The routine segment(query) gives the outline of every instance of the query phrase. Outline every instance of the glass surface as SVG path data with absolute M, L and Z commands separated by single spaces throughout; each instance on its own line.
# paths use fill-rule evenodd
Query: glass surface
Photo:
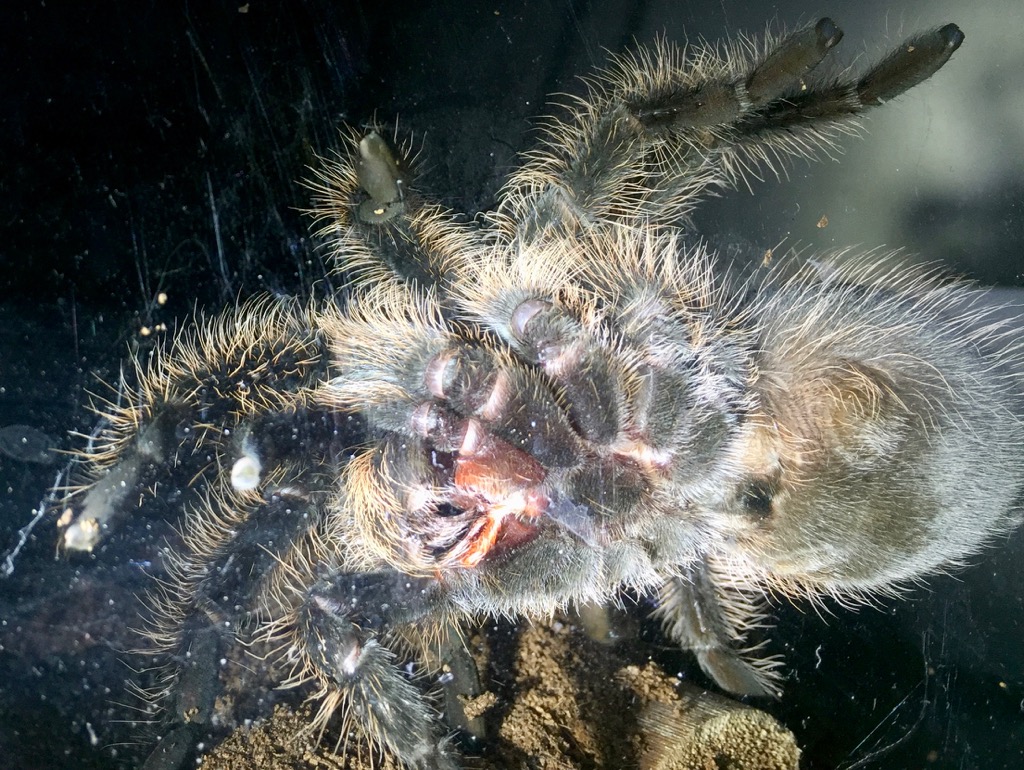
M 116 535 L 87 557 L 58 554 L 53 484 L 64 482 L 69 455 L 39 450 L 79 450 L 94 427 L 89 392 L 106 397 L 126 354 L 144 355 L 197 312 L 214 311 L 257 293 L 307 297 L 341 285 L 309 230 L 308 167 L 337 145 L 338 126 L 397 121 L 423 148 L 424 185 L 455 210 L 486 212 L 519 153 L 530 148 L 550 93 L 582 93 L 579 80 L 617 51 L 657 37 L 720 40 L 743 31 L 759 35 L 771 20 L 792 26 L 829 14 L 846 32 L 839 60 L 863 64 L 912 32 L 956 20 L 967 41 L 937 76 L 867 118 L 865 138 L 845 140 L 835 159 L 791 163 L 781 183 L 769 178 L 701 205 L 694 217 L 694 230 L 732 259 L 790 246 L 807 255 L 842 248 L 896 247 L 1008 292 L 1024 285 L 1024 7 L 1018 1 L 809 3 L 620 1 L 333 3 L 322 0 L 300 6 L 276 2 L 221 5 L 123 2 L 102 10 L 26 3 L 4 10 L 0 169 L 3 240 L 0 279 L 0 426 L 28 426 L 0 433 L 0 756 L 9 768 L 139 766 L 153 740 L 126 689 L 138 612 L 168 523 L 159 518 Z M 1024 766 L 1024 575 L 1020 532 L 971 559 L 971 565 L 860 609 L 776 602 L 771 645 L 786 658 L 785 695 L 777 702 L 759 703 L 795 732 L 804 751 L 803 768 L 1013 768 Z M 703 684 L 688 655 L 672 654 L 649 632 L 633 644 Z

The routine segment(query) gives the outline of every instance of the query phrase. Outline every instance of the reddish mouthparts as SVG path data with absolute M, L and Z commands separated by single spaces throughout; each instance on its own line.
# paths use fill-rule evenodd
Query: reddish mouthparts
M 483 432 L 475 421 L 471 421 L 466 440 L 459 451 L 454 478 L 455 489 L 452 504 L 465 510 L 477 510 L 481 513 L 458 548 L 462 552 L 458 562 L 464 567 L 475 567 L 498 544 L 512 546 L 530 539 L 537 528 L 525 525 L 524 519 L 532 519 L 543 513 L 549 503 L 547 493 L 541 488 L 546 476 L 544 468 L 529 454 L 505 441 Z

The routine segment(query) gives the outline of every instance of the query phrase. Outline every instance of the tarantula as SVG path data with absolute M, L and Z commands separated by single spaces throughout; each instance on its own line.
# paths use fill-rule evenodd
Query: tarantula
M 409 767 L 457 767 L 443 724 L 415 683 L 395 665 L 395 644 L 426 655 L 481 615 L 542 616 L 571 603 L 612 601 L 624 590 L 656 597 L 667 635 L 696 654 L 703 669 L 731 694 L 776 694 L 779 663 L 748 644 L 748 631 L 764 621 L 765 592 L 857 598 L 957 564 L 1015 523 L 1024 470 L 1020 363 L 979 291 L 922 271 L 869 261 L 811 260 L 801 267 L 774 264 L 738 274 L 720 264 L 706 246 L 684 238 L 687 215 L 703 196 L 793 157 L 827 153 L 864 113 L 932 76 L 964 40 L 955 24 L 914 36 L 864 74 L 821 75 L 842 32 L 824 19 L 786 36 L 680 50 L 666 42 L 613 60 L 508 180 L 496 209 L 481 222 L 465 223 L 417 190 L 409 153 L 372 130 L 352 133 L 313 183 L 316 221 L 349 285 L 331 300 L 308 305 L 260 297 L 182 331 L 167 350 L 135 364 L 135 384 L 121 383 L 122 399 L 98 407 L 105 424 L 86 454 L 90 479 L 69 496 L 61 523 L 63 549 L 87 552 L 151 490 L 182 505 L 179 540 L 152 597 L 147 641 L 170 662 L 160 693 L 170 716 L 169 747 L 185 725 L 214 722 L 218 663 L 229 644 L 274 648 L 284 686 L 306 686 L 321 705 L 311 729 L 321 729 L 341 706 L 345 724 Z

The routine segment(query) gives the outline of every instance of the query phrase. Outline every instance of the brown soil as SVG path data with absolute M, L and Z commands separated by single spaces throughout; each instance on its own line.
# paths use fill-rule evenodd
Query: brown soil
M 795 770 L 800 753 L 792 734 L 763 712 L 704 691 L 665 675 L 655 664 L 630 665 L 611 648 L 596 642 L 571 625 L 556 623 L 550 626 L 535 624 L 519 634 L 503 673 L 494 667 L 501 649 L 488 656 L 486 669 L 497 683 L 496 690 L 462 702 L 468 717 L 483 716 L 489 735 L 483 755 L 464 759 L 465 767 L 483 770 L 599 770 L 625 768 L 644 770 Z M 372 754 L 366 745 L 354 740 L 336 749 L 335 739 L 307 734 L 310 715 L 279 706 L 271 718 L 252 728 L 237 731 L 204 758 L 203 767 L 208 770 L 327 769 L 338 770 L 401 770 L 392 760 Z M 491 644 L 478 644 L 479 651 L 491 649 Z

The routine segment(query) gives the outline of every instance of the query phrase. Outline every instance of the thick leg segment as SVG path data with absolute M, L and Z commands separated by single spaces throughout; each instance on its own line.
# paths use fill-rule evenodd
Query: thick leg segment
M 378 633 L 415 620 L 430 611 L 429 602 L 434 591 L 430 583 L 393 574 L 378 575 L 340 575 L 313 585 L 298 611 L 293 648 L 303 665 L 293 682 L 314 678 L 320 685 L 321 710 L 315 722 L 322 727 L 337 707 L 344 708 L 344 730 L 356 728 L 375 746 L 400 759 L 407 767 L 435 770 L 454 770 L 457 766 L 437 714 L 414 684 L 395 667 L 395 656 L 378 640 Z
M 820 74 L 829 54 L 842 38 L 842 31 L 828 18 L 792 34 L 760 44 L 748 41 L 722 49 L 700 44 L 683 53 L 667 44 L 618 59 L 609 72 L 595 80 L 588 97 L 572 107 L 569 118 L 551 127 L 546 148 L 536 151 L 506 187 L 498 221 L 508 239 L 532 241 L 549 232 L 571 234 L 613 223 L 635 226 L 651 221 L 672 225 L 687 214 L 708 187 L 732 186 L 787 157 L 805 157 L 833 148 L 838 135 L 854 132 L 858 115 L 902 93 L 934 74 L 961 44 L 964 34 L 953 24 L 911 39 L 863 76 L 831 78 Z
M 964 36 L 957 26 L 950 24 L 941 29 L 912 38 L 857 80 L 842 80 L 789 94 L 785 98 L 774 101 L 747 116 L 738 127 L 742 133 L 748 133 L 749 137 L 738 136 L 737 142 L 764 141 L 774 132 L 808 126 L 818 122 L 832 122 L 854 117 L 872 107 L 879 106 L 924 81 L 941 68 L 962 43 Z
M 751 112 L 784 96 L 799 91 L 804 84 L 804 79 L 842 38 L 842 33 L 830 19 L 826 18 L 781 40 L 748 75 L 734 81 L 696 83 L 692 85 L 666 83 L 663 87 L 627 102 L 628 109 L 647 132 L 661 131 L 674 132 L 700 127 L 710 127 L 735 122 Z
M 317 233 L 328 240 L 338 268 L 370 283 L 399 279 L 429 286 L 442 284 L 448 271 L 479 248 L 474 228 L 454 223 L 452 213 L 418 195 L 412 184 L 414 175 L 407 148 L 394 148 L 375 130 L 341 137 L 344 145 L 337 159 L 326 163 L 311 186 L 316 194 L 315 211 L 321 227 Z
M 747 632 L 764 620 L 763 608 L 750 593 L 730 588 L 727 575 L 715 574 L 707 562 L 699 562 L 683 576 L 671 578 L 661 589 L 657 614 L 662 620 L 667 634 L 683 648 L 693 652 L 704 671 L 724 690 L 737 695 L 779 695 L 776 670 L 781 664 L 778 660 L 754 658 L 757 648 L 742 649 Z
M 152 624 L 145 634 L 153 652 L 170 659 L 162 692 L 172 724 L 191 723 L 208 725 L 212 722 L 214 701 L 221 693 L 220 681 L 221 659 L 239 654 L 239 641 L 245 641 L 261 622 L 281 613 L 276 598 L 277 571 L 311 526 L 319 520 L 324 496 L 306 494 L 303 479 L 273 474 L 264 499 L 252 491 L 241 493 L 227 489 L 211 495 L 191 511 L 183 526 L 181 549 L 171 553 L 169 575 L 162 583 L 162 590 L 150 599 Z M 234 714 L 222 715 L 228 723 Z
M 80 496 L 73 494 L 68 500 L 58 526 L 64 526 L 60 546 L 68 552 L 89 552 L 138 507 L 136 500 L 145 495 L 145 490 L 176 458 L 168 457 L 176 443 L 175 434 L 179 425 L 188 420 L 189 410 L 182 405 L 161 404 L 157 413 L 140 429 L 133 441 L 126 435 L 118 435 L 107 448 L 85 454 L 85 462 L 95 467 L 111 463 L 109 467 L 96 472 L 95 480 L 83 486 Z M 189 436 L 201 445 L 205 442 L 207 430 L 203 425 Z M 124 429 L 111 419 L 112 428 L 107 428 L 106 433 L 121 433 Z M 129 414 L 118 409 L 114 416 Z
M 63 544 L 69 550 L 90 551 L 120 518 L 128 515 L 156 490 L 156 483 L 179 490 L 204 487 L 220 470 L 218 463 L 230 456 L 232 462 L 252 452 L 245 438 L 252 430 L 258 414 L 289 413 L 301 424 L 300 413 L 313 387 L 327 369 L 327 352 L 309 314 L 292 304 L 258 298 L 218 318 L 205 319 L 177 337 L 168 352 L 157 353 L 147 362 L 136 361 L 136 385 L 122 382 L 119 399 L 96 408 L 106 426 L 84 457 L 92 479 L 68 499 Z M 252 484 L 252 467 L 242 465 L 238 479 L 240 485 Z
M 625 394 L 629 377 L 635 373 L 635 369 L 621 365 L 620 361 L 628 358 L 609 334 L 601 334 L 597 318 L 587 328 L 568 312 L 543 300 L 529 300 L 516 307 L 510 320 L 512 329 L 528 360 L 539 365 L 564 391 L 570 420 L 585 440 L 608 444 L 618 437 L 626 416 Z
M 878 106 L 899 95 L 929 78 L 943 66 L 964 41 L 964 33 L 954 24 L 948 24 L 940 29 L 914 37 L 906 42 L 860 79 L 857 89 L 861 104 L 867 106 Z
M 803 83 L 803 79 L 819 65 L 831 49 L 841 41 L 843 33 L 830 18 L 823 18 L 816 23 L 784 38 L 753 71 L 743 85 L 749 105 L 756 108 L 782 96 Z

